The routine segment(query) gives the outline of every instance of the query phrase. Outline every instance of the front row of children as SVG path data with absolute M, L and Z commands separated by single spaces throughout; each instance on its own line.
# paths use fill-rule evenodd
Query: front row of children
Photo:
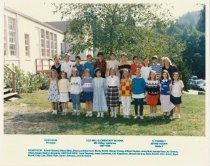
M 161 109 L 163 113 L 163 118 L 180 118 L 180 108 L 182 91 L 184 86 L 182 81 L 179 78 L 178 72 L 173 73 L 173 77 L 171 81 L 169 74 L 166 69 L 162 71 L 160 81 L 156 79 L 156 72 L 153 70 L 150 71 L 148 80 L 145 81 L 141 76 L 141 71 L 138 67 L 136 70 L 136 76 L 131 80 L 129 76 L 129 71 L 124 69 L 123 73 L 123 77 L 119 82 L 119 78 L 115 75 L 115 71 L 112 67 L 110 70 L 110 75 L 106 79 L 101 77 L 101 72 L 99 68 L 96 68 L 95 73 L 96 77 L 92 78 L 88 69 L 84 70 L 84 77 L 81 79 L 77 74 L 77 69 L 73 68 L 72 72 L 72 76 L 70 80 L 66 79 L 66 73 L 61 71 L 61 78 L 59 81 L 57 71 L 53 70 L 52 71 L 50 82 L 49 94 L 48 99 L 52 104 L 52 114 L 57 114 L 57 103 L 60 102 L 62 103 L 62 114 L 66 116 L 67 112 L 69 99 L 69 91 L 72 100 L 73 110 L 73 115 L 80 115 L 80 99 L 82 98 L 86 105 L 86 117 L 92 117 L 92 111 L 97 112 L 97 117 L 104 117 L 104 112 L 110 111 L 110 116 L 116 118 L 119 105 L 119 92 L 121 92 L 121 97 L 123 116 L 125 118 L 129 118 L 131 102 L 131 97 L 133 98 L 135 113 L 134 119 L 138 118 L 143 119 L 143 112 L 144 98 L 146 98 L 146 102 L 150 107 L 150 118 L 156 118 L 157 104 L 160 99 Z

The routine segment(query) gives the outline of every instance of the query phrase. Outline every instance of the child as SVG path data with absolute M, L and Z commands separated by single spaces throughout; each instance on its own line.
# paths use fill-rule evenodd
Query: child
M 95 65 L 93 61 L 92 63 L 92 57 L 89 53 L 87 56 L 87 61 L 84 65 L 84 69 L 88 69 L 90 73 L 90 75 L 93 79 L 94 77 L 94 67 Z
M 145 86 L 146 84 L 145 80 L 141 77 L 141 69 L 137 68 L 136 71 L 136 76 L 137 77 L 133 78 L 132 83 L 132 96 L 134 99 L 135 115 L 134 119 L 137 119 L 138 117 L 138 105 L 140 108 L 139 107 L 140 112 L 140 119 L 144 120 L 143 119 L 143 101 L 145 94 L 144 95 L 145 90 Z
M 146 102 L 149 106 L 150 104 L 150 117 L 151 119 L 156 118 L 156 112 L 157 108 L 156 106 L 158 103 L 160 87 L 159 86 L 159 81 L 157 80 L 156 73 L 154 70 L 151 70 L 149 76 L 148 80 L 146 82 L 146 87 L 145 89 L 147 93 L 146 94 Z
M 179 74 L 178 72 L 174 72 L 173 75 L 173 79 L 171 89 L 171 99 L 170 97 L 171 102 L 175 105 L 175 107 L 173 111 L 174 115 L 173 113 L 173 118 L 176 118 L 176 114 L 177 112 L 177 117 L 180 118 L 180 105 L 182 102 L 181 97 L 184 86 L 183 81 L 179 79 Z
M 57 103 L 59 102 L 59 98 L 58 83 L 58 73 L 56 72 L 57 71 L 52 69 L 51 72 L 51 77 L 49 81 L 50 81 L 49 84 L 50 84 L 49 88 L 48 97 L 48 101 L 51 102 L 52 108 L 52 114 L 56 114 L 57 116 Z
M 156 71 L 156 76 L 158 80 L 160 77 L 161 72 L 162 68 L 160 64 L 158 62 L 158 56 L 156 55 L 155 54 L 152 58 L 152 64 L 150 66 L 152 70 Z
M 71 62 L 70 59 L 70 54 L 66 53 L 64 57 L 64 60 L 62 64 L 61 65 L 61 71 L 62 71 L 66 72 L 67 76 L 67 77 L 69 80 L 71 76 L 71 72 L 74 65 L 74 62 Z
M 93 87 L 94 91 L 93 96 L 93 111 L 98 112 L 97 117 L 102 117 L 103 119 L 104 115 L 104 111 L 105 112 L 108 110 L 107 105 L 105 93 L 106 93 L 106 83 L 105 79 L 101 77 L 101 70 L 98 68 L 96 68 L 95 72 L 96 76 L 93 80 Z
M 82 97 L 85 102 L 86 106 L 86 117 L 92 117 L 92 110 L 93 94 L 93 80 L 91 76 L 90 78 L 90 71 L 87 67 L 84 72 L 84 76 L 82 80 L 82 87 L 83 95 Z
M 79 116 L 80 114 L 80 94 L 82 91 L 81 83 L 81 79 L 80 76 L 77 75 L 77 69 L 76 67 L 72 69 L 72 76 L 70 80 L 70 86 L 71 96 L 73 108 L 73 112 L 72 115 L 76 115 Z
M 133 79 L 135 77 L 136 73 L 134 72 L 136 72 L 136 68 L 140 68 L 140 70 L 142 66 L 139 62 L 139 60 L 137 56 L 134 56 L 133 59 L 133 63 L 131 65 L 131 78 Z
M 81 60 L 80 56 L 76 56 L 75 61 L 75 68 L 76 66 L 78 77 L 79 75 L 81 79 L 82 77 L 82 76 L 84 72 L 84 67 L 81 63 L 80 65 L 80 60 Z
M 122 78 L 120 82 L 121 94 L 121 98 L 123 113 L 123 117 L 125 118 L 129 118 L 130 109 L 131 99 L 131 80 L 129 76 L 129 71 L 126 69 L 123 70 Z
M 175 106 L 171 103 L 170 98 L 170 87 L 171 83 L 170 76 L 167 70 L 163 70 L 161 74 L 160 87 L 160 94 L 161 110 L 162 110 L 164 114 L 163 119 L 169 118 L 170 114 L 170 112 Z
M 114 68 L 110 68 L 110 76 L 107 77 L 107 103 L 109 108 L 110 106 L 111 113 L 111 117 L 117 118 L 117 111 L 119 104 L 119 79 L 115 74 L 115 70 Z
M 116 59 L 116 57 L 115 53 L 111 53 L 109 57 L 110 57 L 110 60 L 107 61 L 107 65 L 106 74 L 107 78 L 109 76 L 109 72 L 111 68 L 114 68 L 116 74 L 114 75 L 119 75 L 117 74 L 118 72 L 118 67 L 119 63 Z
M 128 60 L 127 55 L 126 53 L 122 53 L 121 56 L 121 57 L 118 68 L 119 72 L 119 77 L 121 81 L 124 69 L 127 69 L 129 72 L 130 73 L 131 66 Z
M 141 73 L 142 79 L 143 77 L 146 82 L 149 76 L 150 70 L 151 72 L 151 67 L 149 67 L 149 62 L 148 58 L 144 58 L 143 61 L 143 65 L 141 69 Z
M 101 77 L 105 78 L 106 70 L 106 61 L 104 59 L 103 53 L 102 52 L 98 52 L 97 57 L 97 59 L 95 63 L 95 69 L 98 68 L 100 69 L 101 73 Z
M 66 115 L 68 111 L 67 110 L 69 99 L 69 88 L 70 90 L 69 85 L 70 85 L 69 81 L 66 77 L 67 74 L 63 71 L 61 71 L 61 78 L 58 82 L 59 93 L 60 97 L 60 101 L 62 104 L 62 115 Z

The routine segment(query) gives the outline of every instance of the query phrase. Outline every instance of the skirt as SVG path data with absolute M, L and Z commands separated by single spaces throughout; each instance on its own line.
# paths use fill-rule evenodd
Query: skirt
M 158 103 L 159 95 L 149 95 L 149 93 L 146 97 L 146 101 L 147 105 L 157 105 Z
M 170 97 L 170 101 L 174 104 L 177 105 L 182 103 L 181 96 L 179 97 L 175 97 L 171 95 Z
M 175 107 L 173 103 L 171 103 L 170 99 L 170 95 L 160 95 L 161 109 L 163 112 L 169 112 Z
M 117 86 L 108 86 L 107 93 L 107 106 L 110 107 L 118 107 L 119 105 L 119 91 Z
M 69 102 L 69 93 L 67 92 L 61 92 L 60 95 L 60 102 Z
M 87 101 L 93 101 L 93 92 L 83 92 L 82 99 L 82 101 L 86 102 Z

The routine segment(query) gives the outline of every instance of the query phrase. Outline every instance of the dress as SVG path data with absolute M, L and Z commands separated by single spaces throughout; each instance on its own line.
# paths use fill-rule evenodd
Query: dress
M 108 89 L 107 87 L 107 105 L 110 107 L 118 107 L 119 105 L 119 80 L 117 76 L 109 76 L 106 81 Z
M 172 102 L 171 104 L 170 97 L 170 88 L 171 80 L 161 80 L 160 83 L 160 94 L 161 110 L 164 112 L 169 112 L 176 106 L 174 106 Z
M 60 94 L 60 102 L 68 102 L 69 100 L 69 93 L 68 93 L 70 89 L 70 87 L 69 89 L 70 84 L 68 79 L 60 79 L 58 82 L 58 86 Z
M 51 78 L 50 85 L 48 95 L 48 101 L 51 102 L 59 102 L 59 95 L 57 81 L 56 80 L 52 80 Z
M 104 112 L 108 110 L 107 105 L 105 93 L 106 91 L 106 83 L 105 79 L 101 77 L 99 78 L 95 77 L 93 80 L 93 87 L 94 91 L 93 96 L 93 111 L 98 112 Z
M 156 105 L 158 104 L 159 94 L 160 87 L 159 86 L 159 82 L 158 80 L 154 81 L 150 80 L 147 80 L 146 83 L 146 88 L 145 90 L 147 91 L 146 102 L 148 105 Z

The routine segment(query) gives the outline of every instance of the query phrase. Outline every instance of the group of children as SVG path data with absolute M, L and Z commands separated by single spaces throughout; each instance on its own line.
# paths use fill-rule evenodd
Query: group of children
M 121 60 L 119 63 L 115 58 L 115 53 L 110 53 L 110 60 L 106 62 L 103 58 L 103 53 L 98 52 L 96 63 L 92 62 L 92 56 L 87 54 L 87 62 L 83 65 L 80 64 L 77 57 L 76 63 L 69 62 L 69 57 L 65 56 L 64 65 L 59 73 L 54 69 L 52 69 L 50 82 L 49 95 L 49 100 L 52 104 L 53 114 L 57 114 L 58 103 L 62 102 L 62 114 L 66 115 L 68 111 L 69 96 L 71 98 L 73 110 L 72 115 L 80 115 L 81 108 L 80 101 L 83 100 L 86 106 L 86 117 L 93 117 L 93 112 L 97 112 L 97 117 L 104 117 L 104 112 L 110 111 L 110 116 L 117 119 L 117 114 L 120 106 L 119 102 L 121 99 L 122 106 L 123 118 L 130 118 L 131 103 L 133 99 L 135 114 L 134 118 L 144 119 L 144 99 L 150 107 L 150 118 L 156 118 L 157 105 L 160 103 L 164 119 L 180 118 L 180 108 L 182 91 L 184 87 L 183 83 L 179 78 L 179 73 L 176 71 L 172 73 L 165 69 L 157 62 L 158 57 L 153 55 L 152 60 L 153 62 L 150 66 L 148 58 L 144 58 L 143 65 L 140 64 L 137 56 L 133 56 L 133 63 L 131 64 L 126 60 L 127 56 L 124 52 L 121 56 Z M 167 57 L 163 60 L 170 60 Z

